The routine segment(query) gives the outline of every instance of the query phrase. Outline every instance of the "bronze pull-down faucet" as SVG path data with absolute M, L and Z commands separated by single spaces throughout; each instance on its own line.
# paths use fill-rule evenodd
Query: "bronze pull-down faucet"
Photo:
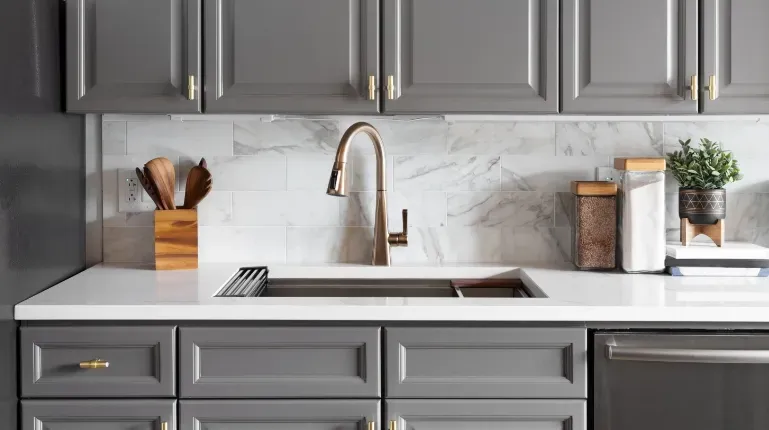
M 338 147 L 327 190 L 328 195 L 343 197 L 347 197 L 346 180 L 347 156 L 351 142 L 358 133 L 362 132 L 369 136 L 375 148 L 376 160 L 376 181 L 377 185 L 372 265 L 390 266 L 390 246 L 408 246 L 407 227 L 407 210 L 403 209 L 403 233 L 389 233 L 387 219 L 385 152 L 382 138 L 376 129 L 371 125 L 365 122 L 359 122 L 352 125 L 344 134 L 341 139 Z

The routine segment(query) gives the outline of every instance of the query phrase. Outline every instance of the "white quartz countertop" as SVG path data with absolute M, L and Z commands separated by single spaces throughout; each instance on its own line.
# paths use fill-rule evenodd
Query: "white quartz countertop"
M 346 265 L 312 267 L 290 266 L 270 266 L 270 278 L 377 278 L 407 279 L 420 278 L 447 279 L 520 278 L 527 286 L 542 290 L 548 298 L 413 298 L 391 297 L 351 298 L 340 297 L 312 298 L 269 297 L 265 298 L 219 298 L 213 296 L 240 265 L 236 264 L 203 264 L 197 271 L 155 271 L 148 267 L 120 265 L 97 265 L 15 306 L 15 320 L 203 320 L 434 321 L 647 322 L 769 322 L 769 278 L 710 278 L 582 272 L 565 269 L 522 268 L 506 266 L 430 267 L 381 267 Z

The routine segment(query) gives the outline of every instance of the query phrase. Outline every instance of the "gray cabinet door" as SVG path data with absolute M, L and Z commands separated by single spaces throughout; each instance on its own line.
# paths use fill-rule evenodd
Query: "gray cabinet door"
M 387 388 L 387 397 L 415 398 L 586 398 L 586 376 L 587 370 L 585 329 L 572 328 L 389 328 L 385 331 Z
M 162 429 L 176 430 L 176 400 L 78 400 L 74 401 L 66 400 L 25 400 L 21 402 L 21 430 L 158 430 Z M 161 427 L 165 423 L 167 427 Z
M 477 430 L 481 429 L 498 430 L 529 430 L 533 429 L 564 430 L 586 430 L 586 401 L 582 400 L 401 400 L 387 400 L 386 405 L 387 421 L 396 425 L 390 429 L 417 430 Z
M 378 109 L 378 94 L 374 91 L 374 101 L 369 98 L 369 78 L 374 77 L 374 86 L 378 86 L 379 24 L 379 0 L 205 0 L 206 112 L 297 113 L 376 113 Z
M 769 38 L 769 0 L 705 0 L 704 4 L 703 39 L 702 109 L 702 113 L 715 114 L 769 114 L 769 60 L 766 43 Z M 713 93 L 710 88 L 711 75 L 715 82 Z
M 380 341 L 378 327 L 345 328 L 341 327 L 284 327 L 214 328 L 182 327 L 180 331 L 180 388 L 182 397 L 250 397 L 254 398 L 317 397 L 380 397 Z
M 200 0 L 71 0 L 66 2 L 67 40 L 66 44 L 67 96 L 67 110 L 71 112 L 179 113 L 198 112 L 200 108 L 199 91 L 189 86 L 191 75 L 196 85 L 200 78 Z
M 562 112 L 586 114 L 646 114 L 697 113 L 698 106 L 689 89 L 691 77 L 698 74 L 697 27 L 698 19 L 697 0 L 563 0 L 562 46 L 563 78 Z
M 375 423 L 373 430 L 383 430 L 386 428 L 377 426 L 380 415 L 380 400 L 302 400 L 264 401 L 246 400 L 240 401 L 182 400 L 180 404 L 181 429 L 218 430 L 362 430 L 369 428 L 366 423 Z
M 558 113 L 558 0 L 384 0 L 384 65 L 383 70 L 384 112 L 392 114 L 409 113 Z M 387 90 L 392 75 L 393 90 Z
M 23 327 L 20 331 L 21 390 L 23 397 L 169 397 L 175 395 L 175 335 L 173 326 L 161 327 L 76 327 Z M 102 360 L 102 365 L 97 368 L 88 368 L 88 363 L 93 360 Z

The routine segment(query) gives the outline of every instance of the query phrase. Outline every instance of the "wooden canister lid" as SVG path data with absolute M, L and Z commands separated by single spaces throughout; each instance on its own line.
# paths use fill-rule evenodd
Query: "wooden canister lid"
M 664 171 L 666 167 L 666 163 L 665 158 L 659 157 L 653 158 L 614 158 L 614 168 L 618 170 L 637 171 Z
M 616 183 L 607 181 L 571 181 L 571 192 L 576 195 L 581 196 L 612 196 L 617 194 L 617 190 L 618 188 Z

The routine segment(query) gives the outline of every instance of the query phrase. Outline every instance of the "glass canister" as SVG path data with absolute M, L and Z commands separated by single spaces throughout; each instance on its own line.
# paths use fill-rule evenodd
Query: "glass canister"
M 574 196 L 573 211 L 574 220 L 572 232 L 572 257 L 574 265 L 580 270 L 610 270 L 616 267 L 616 207 L 617 184 L 612 182 L 598 181 L 572 181 L 571 190 Z
M 625 272 L 632 273 L 661 272 L 665 270 L 665 158 L 615 158 L 614 167 L 619 171 L 620 181 L 618 196 L 618 229 L 619 233 L 618 254 L 620 265 Z

